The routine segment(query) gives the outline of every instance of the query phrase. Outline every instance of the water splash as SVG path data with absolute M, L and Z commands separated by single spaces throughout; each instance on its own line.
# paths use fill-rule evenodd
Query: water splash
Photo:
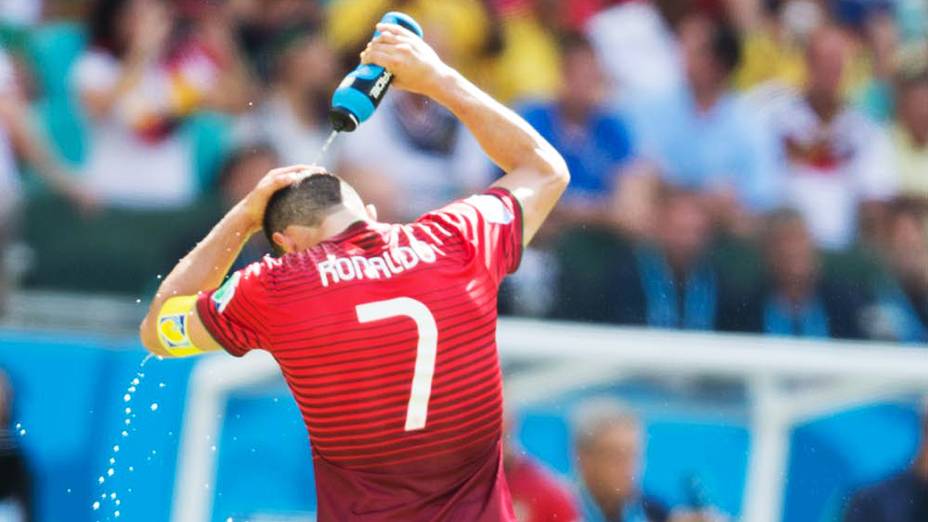
M 126 392 L 123 397 L 123 402 L 127 404 L 131 402 L 145 376 L 143 370 L 145 366 L 151 359 L 157 357 L 153 354 L 148 354 L 140 363 L 135 375 L 129 383 Z M 104 473 L 98 477 L 97 481 L 100 486 L 104 486 L 109 478 L 113 477 L 117 474 L 116 457 L 121 448 L 119 444 L 114 444 L 107 461 L 108 465 Z M 108 493 L 104 490 L 99 498 L 104 502 L 108 501 L 112 503 L 114 510 L 112 514 L 115 519 L 121 516 L 119 508 L 122 502 L 115 490 Z M 125 429 L 120 432 L 121 438 L 125 441 L 129 436 L 128 429 L 136 415 L 128 404 L 123 411 L 125 415 L 123 422 Z M 99 511 L 102 506 L 101 501 L 97 500 L 91 505 L 92 511 Z M 150 409 L 155 412 L 158 408 L 158 403 L 151 403 Z M 130 472 L 134 471 L 134 466 L 127 466 Z M 165 387 L 164 383 L 160 383 L 159 390 Z M 131 493 L 131 487 L 127 490 Z
M 312 164 L 315 165 L 319 165 L 326 153 L 329 148 L 334 141 L 338 134 L 338 131 L 333 130 L 332 132 L 322 146 L 317 156 L 314 160 Z

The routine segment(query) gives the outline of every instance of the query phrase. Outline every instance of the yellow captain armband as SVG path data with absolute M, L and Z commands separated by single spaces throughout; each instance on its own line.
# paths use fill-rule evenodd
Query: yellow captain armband
M 168 353 L 175 357 L 186 357 L 206 352 L 194 346 L 189 334 L 190 319 L 196 311 L 197 296 L 180 296 L 168 299 L 163 305 L 159 312 L 157 328 L 160 344 Z

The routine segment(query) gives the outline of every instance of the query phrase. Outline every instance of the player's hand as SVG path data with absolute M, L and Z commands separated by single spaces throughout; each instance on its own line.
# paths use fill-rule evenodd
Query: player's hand
M 294 165 L 269 171 L 257 184 L 253 190 L 237 205 L 237 211 L 241 212 L 247 219 L 252 232 L 256 232 L 261 229 L 265 209 L 270 199 L 277 191 L 314 174 L 325 172 L 323 167 L 308 165 Z
M 414 93 L 430 96 L 439 88 L 441 79 L 450 72 L 450 68 L 441 60 L 437 54 L 424 40 L 405 28 L 395 24 L 378 24 L 377 28 L 381 34 L 372 40 L 361 54 L 361 63 L 371 63 L 382 66 L 394 75 L 393 86 Z

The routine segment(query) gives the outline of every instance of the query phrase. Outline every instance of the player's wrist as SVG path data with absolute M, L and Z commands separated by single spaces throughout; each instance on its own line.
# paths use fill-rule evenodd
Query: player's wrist
M 242 234 L 245 240 L 262 229 L 263 214 L 256 211 L 247 204 L 247 199 L 240 202 L 236 205 L 228 212 L 227 217 L 236 229 L 238 233 Z
M 424 94 L 440 104 L 447 107 L 453 98 L 463 77 L 458 71 L 442 62 L 433 72 L 431 80 L 427 84 Z

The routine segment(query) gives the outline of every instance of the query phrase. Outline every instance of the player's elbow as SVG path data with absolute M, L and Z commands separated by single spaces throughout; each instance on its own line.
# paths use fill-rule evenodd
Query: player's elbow
M 540 150 L 538 154 L 544 167 L 541 169 L 545 176 L 546 180 L 553 189 L 561 193 L 566 189 L 570 181 L 570 174 L 565 159 L 552 147 Z

